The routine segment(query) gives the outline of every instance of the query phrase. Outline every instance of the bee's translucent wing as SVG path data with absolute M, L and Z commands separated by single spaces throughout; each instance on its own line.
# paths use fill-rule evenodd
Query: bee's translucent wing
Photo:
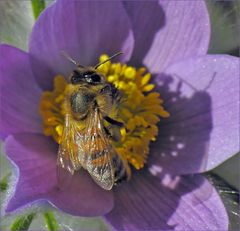
M 88 171 L 96 183 L 106 190 L 110 190 L 114 184 L 114 168 L 112 158 L 114 151 L 113 147 L 111 145 L 104 129 L 102 117 L 97 108 L 92 113 L 88 118 L 86 122 L 86 127 L 85 131 L 86 133 L 84 137 L 85 149 L 85 154 L 83 155 L 83 159 L 85 167 Z
M 87 117 L 84 123 L 84 128 L 79 125 L 82 124 L 72 118 L 69 114 L 66 115 L 64 128 L 58 151 L 58 159 L 57 163 L 59 167 L 60 167 L 58 171 L 61 171 L 61 169 L 66 169 L 72 174 L 80 168 L 81 166 L 88 171 L 96 183 L 106 190 L 110 190 L 114 183 L 114 169 L 113 165 L 112 158 L 114 151 L 110 143 L 103 126 L 102 121 L 101 115 L 96 109 Z M 57 175 L 63 175 L 62 173 Z
M 60 169 L 63 168 L 67 170 L 73 175 L 74 171 L 78 170 L 81 166 L 79 161 L 78 156 L 76 141 L 76 137 L 79 133 L 76 122 L 73 120 L 69 114 L 66 114 L 65 121 L 65 125 L 63 129 L 63 133 L 60 142 L 58 152 L 57 164 Z

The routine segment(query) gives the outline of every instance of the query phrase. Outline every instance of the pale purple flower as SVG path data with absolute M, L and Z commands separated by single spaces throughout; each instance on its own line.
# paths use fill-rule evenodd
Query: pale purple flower
M 105 215 L 105 219 L 117 230 L 226 230 L 228 226 L 228 217 L 221 199 L 214 188 L 200 173 L 212 169 L 239 151 L 239 117 L 239 85 L 238 81 L 239 71 L 239 59 L 225 55 L 206 55 L 210 36 L 209 18 L 204 1 L 154 1 L 149 2 L 131 1 L 122 2 L 118 1 L 75 1 L 59 0 L 44 11 L 34 26 L 30 39 L 28 53 L 7 45 L 0 45 L 1 120 L 0 124 L 1 136 L 5 141 L 6 154 L 18 167 L 18 180 L 15 191 L 8 203 L 6 212 L 11 212 L 37 201 L 47 201 L 58 208 L 70 214 L 81 216 L 94 216 Z M 95 184 L 87 173 L 82 171 L 74 175 L 69 186 L 61 191 L 57 187 L 56 168 L 57 146 L 53 141 L 42 134 L 42 123 L 38 110 L 41 91 L 51 88 L 53 79 L 56 74 L 68 75 L 74 67 L 60 54 L 63 49 L 83 65 L 95 64 L 102 53 L 112 54 L 123 50 L 122 62 L 128 62 L 136 66 L 146 65 L 155 76 L 154 80 L 164 101 L 165 108 L 170 112 L 170 117 L 161 121 L 159 125 L 159 136 L 156 142 L 152 145 L 148 163 L 144 170 L 134 172 L 132 179 L 111 191 L 105 191 Z

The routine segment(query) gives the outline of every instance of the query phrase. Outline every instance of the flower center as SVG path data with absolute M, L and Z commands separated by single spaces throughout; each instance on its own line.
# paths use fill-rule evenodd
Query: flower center
M 110 61 L 98 67 L 98 71 L 106 77 L 107 81 L 111 83 L 122 92 L 124 98 L 119 106 L 118 114 L 113 116 L 118 120 L 124 123 L 124 127 L 120 129 L 121 135 L 121 139 L 118 141 L 111 141 L 113 146 L 118 154 L 132 166 L 137 169 L 141 169 L 147 161 L 147 157 L 149 153 L 149 145 L 151 141 L 155 141 L 158 133 L 157 123 L 160 121 L 160 117 L 168 117 L 169 113 L 165 111 L 162 105 L 163 101 L 160 97 L 160 94 L 156 92 L 152 92 L 155 84 L 150 84 L 151 74 L 146 72 L 146 68 L 142 67 L 138 69 L 121 63 L 111 63 Z M 43 121 L 44 134 L 47 136 L 51 136 L 59 144 L 63 130 L 65 114 L 64 102 L 67 92 L 66 93 L 68 84 L 63 76 L 57 75 L 54 79 L 54 87 L 52 91 L 47 91 L 43 92 L 40 102 L 40 111 Z M 107 55 L 103 55 L 99 58 L 101 62 L 109 58 Z

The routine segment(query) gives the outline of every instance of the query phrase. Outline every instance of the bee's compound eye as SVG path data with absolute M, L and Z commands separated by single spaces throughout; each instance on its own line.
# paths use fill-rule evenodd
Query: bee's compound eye
M 91 76 L 92 82 L 100 82 L 101 80 L 101 79 L 100 75 L 96 74 L 92 74 Z
M 101 81 L 101 79 L 100 75 L 96 74 L 98 73 L 90 72 L 85 72 L 87 73 L 83 73 L 85 74 L 83 75 L 86 82 L 93 83 L 97 83 Z

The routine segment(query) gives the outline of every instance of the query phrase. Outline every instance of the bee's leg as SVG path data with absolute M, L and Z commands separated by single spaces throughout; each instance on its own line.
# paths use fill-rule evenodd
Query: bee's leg
M 125 125 L 123 123 L 113 119 L 107 116 L 104 117 L 104 118 L 107 122 L 111 124 L 119 127 L 123 127 Z
M 104 126 L 104 130 L 106 134 L 110 137 L 112 136 L 112 135 L 109 130 L 110 129 Z
M 107 116 L 104 117 L 104 119 L 111 125 L 106 128 L 108 131 L 109 134 L 110 132 L 110 137 L 115 141 L 119 141 L 121 138 L 120 128 L 124 126 L 124 124 L 123 123 L 113 119 Z
M 105 116 L 104 118 L 109 124 L 110 122 L 110 126 L 107 127 L 108 133 L 110 133 L 110 137 L 115 141 L 119 141 L 121 138 L 120 128 L 123 127 L 124 124 L 123 123 L 113 119 L 107 116 Z
M 109 137 L 115 141 L 120 141 L 121 137 L 121 135 L 120 130 L 118 126 L 111 125 L 107 127 L 104 126 L 104 129 L 106 133 Z

